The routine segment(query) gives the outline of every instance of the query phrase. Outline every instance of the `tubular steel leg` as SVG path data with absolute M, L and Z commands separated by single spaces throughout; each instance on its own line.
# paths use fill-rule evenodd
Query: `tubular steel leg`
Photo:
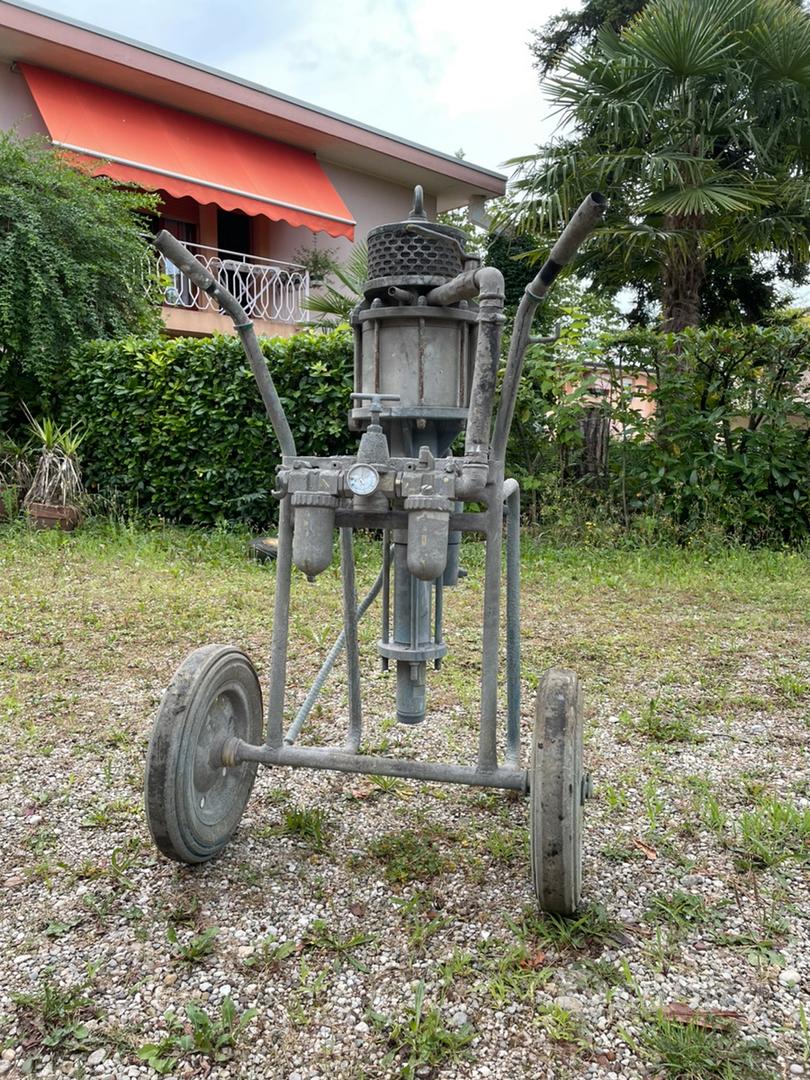
M 443 578 L 436 578 L 434 585 L 435 590 L 434 607 L 434 641 L 438 644 L 442 642 L 443 638 Z M 440 670 L 442 665 L 442 659 L 439 657 L 434 660 L 434 670 Z
M 284 737 L 284 745 L 291 745 L 295 743 L 337 659 L 345 644 L 347 634 L 343 628 L 328 653 L 305 699 L 287 730 Z M 357 623 L 359 623 L 383 587 L 384 573 L 390 565 L 392 552 L 390 545 L 384 547 L 384 565 L 371 589 L 357 608 Z
M 383 548 L 384 554 L 382 588 L 382 616 L 381 639 L 384 644 L 388 644 L 390 636 L 390 533 L 389 529 L 383 529 Z M 385 657 L 381 657 L 381 671 L 389 671 L 389 660 Z
M 348 752 L 356 753 L 359 747 L 362 731 L 362 714 L 357 609 L 352 528 L 340 528 L 341 564 L 343 587 L 343 610 L 346 641 L 346 652 L 348 687 L 349 725 L 345 747 Z
M 478 766 L 481 771 L 494 770 L 497 766 L 497 688 L 499 655 L 502 530 L 502 476 L 497 476 L 488 487 L 488 497 L 484 603 L 481 691 L 481 712 L 479 738 Z
M 521 660 L 520 653 L 520 489 L 515 481 L 507 480 L 504 486 L 507 510 L 506 578 L 507 698 L 506 765 L 516 767 L 520 759 Z
M 276 566 L 276 582 L 272 636 L 270 671 L 270 683 L 267 714 L 267 747 L 278 748 L 282 746 L 289 622 L 292 558 L 292 517 L 289 495 L 281 500 L 279 515 L 278 548 Z

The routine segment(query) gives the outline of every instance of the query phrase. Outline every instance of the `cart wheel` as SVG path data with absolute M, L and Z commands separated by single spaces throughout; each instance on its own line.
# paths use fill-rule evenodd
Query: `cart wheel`
M 254 782 L 258 763 L 248 762 L 229 768 L 221 764 L 220 753 L 223 741 L 231 735 L 256 745 L 262 738 L 262 696 L 256 673 L 246 654 L 231 646 L 209 645 L 193 651 L 180 666 L 164 694 L 151 736 L 145 771 L 145 808 L 151 834 L 158 848 L 171 859 L 190 864 L 208 861 L 222 850 L 236 830 Z
M 530 842 L 533 885 L 541 910 L 565 915 L 574 914 L 580 901 L 583 815 L 583 802 L 588 793 L 588 779 L 583 773 L 582 759 L 583 753 L 582 693 L 578 677 L 573 671 L 551 668 L 544 676 L 538 688 L 530 772 Z

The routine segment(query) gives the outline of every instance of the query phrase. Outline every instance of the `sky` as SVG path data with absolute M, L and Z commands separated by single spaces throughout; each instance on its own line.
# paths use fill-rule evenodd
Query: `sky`
M 169 5 L 163 0 L 142 0 L 124 5 L 102 0 L 38 0 L 42 7 L 216 68 L 446 153 L 461 151 L 470 162 L 500 171 L 508 158 L 527 153 L 550 135 L 557 123 L 543 97 L 528 47 L 531 33 L 565 5 L 548 0 L 501 0 L 490 8 L 463 0 L 309 0 L 305 3 L 288 0 L 233 0 L 225 5 L 208 0 Z

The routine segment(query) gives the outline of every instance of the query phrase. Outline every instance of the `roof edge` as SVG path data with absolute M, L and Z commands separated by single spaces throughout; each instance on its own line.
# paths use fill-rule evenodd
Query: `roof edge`
M 21 0 L 0 0 L 0 11 L 7 6 L 81 30 L 133 48 L 258 93 L 264 96 L 327 118 L 363 132 L 386 139 L 392 142 L 429 155 L 438 160 L 506 184 L 508 177 L 504 174 L 396 135 L 382 129 L 369 125 L 222 70 L 91 24 Z M 120 63 L 111 58 L 111 62 Z

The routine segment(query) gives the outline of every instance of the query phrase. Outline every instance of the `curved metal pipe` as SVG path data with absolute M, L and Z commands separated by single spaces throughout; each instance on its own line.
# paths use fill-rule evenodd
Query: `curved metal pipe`
M 198 287 L 214 298 L 230 316 L 239 335 L 268 416 L 284 457 L 296 457 L 295 442 L 280 399 L 275 387 L 250 319 L 245 311 L 232 294 L 215 280 L 213 276 L 188 250 L 183 244 L 164 229 L 154 239 L 154 246 Z
M 531 325 L 536 309 L 565 265 L 570 262 L 585 239 L 603 217 L 607 206 L 607 199 L 600 192 L 592 192 L 583 201 L 553 247 L 547 259 L 536 276 L 526 288 L 516 315 L 492 443 L 492 461 L 503 462 L 515 407 L 525 352 L 529 340 Z

